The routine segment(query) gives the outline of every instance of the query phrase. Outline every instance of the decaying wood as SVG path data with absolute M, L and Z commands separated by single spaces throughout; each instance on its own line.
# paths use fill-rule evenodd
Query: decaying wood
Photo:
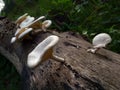
M 7 19 L 2 19 L 0 22 L 0 53 L 4 55 L 10 62 L 12 62 L 21 76 L 23 83 L 23 90 L 119 90 L 120 88 L 120 55 L 105 49 L 103 49 L 99 50 L 96 54 L 89 53 L 86 51 L 90 46 L 91 48 L 91 44 L 86 41 L 78 34 L 72 33 L 74 32 L 69 32 L 59 33 L 55 31 L 43 32 L 40 33 L 34 36 L 33 35 L 31 40 L 26 40 L 17 42 L 13 44 L 10 44 L 10 41 L 14 34 L 16 29 L 16 25 L 14 23 Z M 56 45 L 54 49 L 54 53 L 57 55 L 65 58 L 65 63 L 55 62 L 57 61 L 51 60 L 51 59 L 43 63 L 37 67 L 33 69 L 28 68 L 26 64 L 27 58 L 28 53 L 31 52 L 34 47 L 44 39 L 48 36 L 53 34 L 59 36 L 60 40 L 58 44 Z

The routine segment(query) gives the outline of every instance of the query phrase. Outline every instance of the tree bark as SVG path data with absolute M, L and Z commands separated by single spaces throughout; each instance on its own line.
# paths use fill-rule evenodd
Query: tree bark
M 10 41 L 14 34 L 16 30 L 16 26 L 15 23 L 6 18 L 0 20 L 0 53 L 6 57 L 9 61 L 13 63 L 21 77 L 23 82 L 22 81 L 23 86 L 22 90 L 119 90 L 120 88 L 120 55 L 105 49 L 101 49 L 95 54 L 89 53 L 86 51 L 89 47 L 93 46 L 90 43 L 83 39 L 80 35 L 73 32 L 65 32 L 61 33 L 54 30 L 49 31 L 45 32 L 41 32 L 38 34 L 30 37 L 33 39 L 20 41 L 18 42 L 13 43 L 15 44 L 10 44 Z M 58 36 L 61 38 L 60 39 L 59 43 L 55 46 L 54 50 L 54 54 L 65 58 L 65 62 L 63 63 L 57 62 L 51 59 L 48 60 L 43 63 L 37 67 L 33 69 L 28 68 L 26 64 L 27 58 L 27 56 L 38 44 L 48 36 L 53 34 Z

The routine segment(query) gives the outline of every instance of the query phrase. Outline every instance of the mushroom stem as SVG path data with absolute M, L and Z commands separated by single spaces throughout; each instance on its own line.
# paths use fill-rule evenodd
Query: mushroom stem
M 46 31 L 46 30 L 52 23 L 52 21 L 50 20 L 45 20 L 42 24 L 42 30 L 45 31 Z
M 65 59 L 60 57 L 53 54 L 52 59 L 54 59 L 56 61 L 61 62 L 65 62 Z
M 87 50 L 87 52 L 96 53 L 97 50 L 98 52 L 98 48 L 91 48 Z

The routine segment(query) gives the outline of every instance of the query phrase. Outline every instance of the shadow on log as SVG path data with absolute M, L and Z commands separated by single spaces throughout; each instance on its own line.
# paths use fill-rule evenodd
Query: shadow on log
M 23 89 L 21 90 L 119 90 L 120 86 L 120 55 L 105 49 L 101 49 L 95 54 L 89 53 L 86 51 L 90 46 L 91 48 L 91 44 L 86 41 L 78 34 L 76 34 L 72 32 L 67 32 L 59 33 L 55 31 L 42 32 L 35 36 L 30 40 L 26 40 L 12 44 L 10 44 L 10 41 L 14 34 L 16 30 L 16 25 L 11 21 L 7 19 L 2 19 L 0 22 L 0 53 L 6 57 L 11 62 L 12 62 L 21 76 L 23 82 Z M 37 45 L 39 43 L 49 35 L 56 35 L 60 37 L 60 39 L 59 43 L 55 46 L 54 51 L 55 55 L 61 56 L 65 58 L 65 63 L 55 62 L 57 61 L 51 60 L 51 59 L 43 63 L 34 69 L 32 69 L 28 68 L 26 64 L 27 58 L 28 53 L 32 51 Z

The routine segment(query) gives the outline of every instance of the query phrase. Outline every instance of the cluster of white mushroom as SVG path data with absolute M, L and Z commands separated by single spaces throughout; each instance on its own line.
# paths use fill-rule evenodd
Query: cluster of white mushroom
M 52 21 L 50 20 L 46 20 L 43 22 L 41 22 L 39 21 L 45 18 L 45 16 L 42 16 L 35 20 L 35 19 L 36 18 L 32 17 L 26 13 L 25 14 L 21 16 L 16 20 L 16 25 L 17 23 L 18 28 L 15 33 L 14 36 L 13 38 L 12 36 L 11 43 L 13 43 L 18 40 L 23 39 L 23 37 L 27 36 L 30 32 L 35 32 L 38 31 L 36 32 L 42 31 L 40 30 L 46 31 L 46 30 L 52 23 Z
M 92 53 L 96 53 L 96 51 L 97 51 L 101 48 L 106 47 L 106 45 L 110 43 L 112 40 L 110 36 L 111 35 L 109 35 L 106 33 L 101 33 L 97 35 L 93 38 L 92 43 L 93 44 L 93 48 L 88 49 L 87 51 Z
M 28 55 L 27 62 L 27 66 L 30 68 L 34 68 L 43 62 L 49 59 L 52 59 L 60 62 L 64 62 L 65 61 L 64 58 L 59 57 L 53 54 L 53 50 L 54 46 L 58 43 L 59 39 L 59 37 L 54 35 L 50 35 L 52 36 L 49 36 L 35 47 Z M 42 16 L 35 20 L 35 18 L 30 16 L 27 13 L 19 17 L 16 21 L 17 26 L 18 28 L 11 40 L 11 43 L 13 43 L 18 40 L 20 39 L 24 39 L 22 38 L 26 36 L 31 32 L 35 32 L 37 29 L 41 31 L 41 30 L 46 31 L 47 28 L 52 24 L 51 20 L 45 20 L 45 21 L 41 23 L 38 21 L 45 18 L 45 16 Z

